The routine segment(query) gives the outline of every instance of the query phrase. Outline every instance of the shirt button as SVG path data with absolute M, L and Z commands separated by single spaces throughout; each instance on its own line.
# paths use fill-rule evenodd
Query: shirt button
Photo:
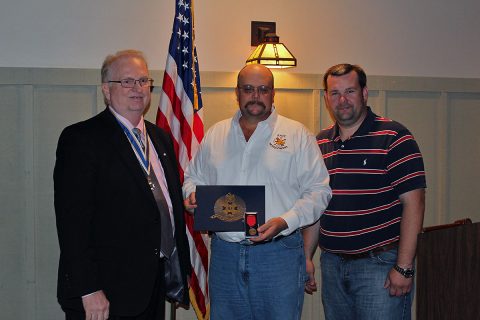
M 344 148 L 344 145 L 342 143 L 341 148 Z

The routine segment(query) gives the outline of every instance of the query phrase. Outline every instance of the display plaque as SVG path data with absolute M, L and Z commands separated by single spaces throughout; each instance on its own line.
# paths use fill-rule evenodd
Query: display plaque
M 194 230 L 199 231 L 230 231 L 245 232 L 247 237 L 253 237 L 258 235 L 256 228 L 265 223 L 265 186 L 249 185 L 248 186 L 232 185 L 204 186 L 200 185 L 196 187 L 196 195 L 197 207 L 194 213 Z

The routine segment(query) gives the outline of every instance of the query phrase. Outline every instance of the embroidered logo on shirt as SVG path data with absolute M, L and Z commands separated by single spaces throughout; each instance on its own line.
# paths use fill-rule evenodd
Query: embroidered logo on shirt
M 284 149 L 289 147 L 286 144 L 286 135 L 278 134 L 277 133 L 277 137 L 272 140 L 274 141 L 270 142 L 270 146 L 276 149 Z

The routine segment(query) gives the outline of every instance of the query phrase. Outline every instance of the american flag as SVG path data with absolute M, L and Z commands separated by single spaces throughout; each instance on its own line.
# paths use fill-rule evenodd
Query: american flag
M 156 122 L 158 126 L 165 130 L 171 135 L 174 145 L 182 182 L 184 175 L 184 171 L 190 160 L 195 153 L 204 135 L 202 116 L 202 104 L 197 54 L 194 42 L 194 23 L 193 0 L 176 0 L 176 7 L 172 35 L 170 41 L 168 54 Z M 190 248 L 190 256 L 193 270 L 190 280 L 190 288 L 189 293 L 191 302 L 198 319 L 209 319 L 209 302 L 207 277 L 208 271 L 208 252 L 207 247 L 208 237 L 193 230 L 193 218 L 191 214 L 185 213 L 187 232 Z

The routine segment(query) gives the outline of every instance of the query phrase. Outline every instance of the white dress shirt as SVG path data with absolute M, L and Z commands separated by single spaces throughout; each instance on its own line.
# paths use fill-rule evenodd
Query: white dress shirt
M 196 185 L 265 185 L 265 220 L 275 217 L 282 217 L 289 227 L 279 234 L 287 235 L 300 228 L 316 222 L 327 206 L 331 196 L 331 190 L 329 186 L 329 176 L 315 138 L 303 125 L 296 121 L 280 116 L 273 107 L 272 114 L 259 124 L 247 143 L 239 123 L 241 115 L 239 110 L 233 118 L 221 121 L 208 130 L 195 156 L 187 167 L 183 189 L 184 197 L 195 191 Z M 244 232 L 216 232 L 221 239 L 232 242 L 238 242 L 246 238 Z

